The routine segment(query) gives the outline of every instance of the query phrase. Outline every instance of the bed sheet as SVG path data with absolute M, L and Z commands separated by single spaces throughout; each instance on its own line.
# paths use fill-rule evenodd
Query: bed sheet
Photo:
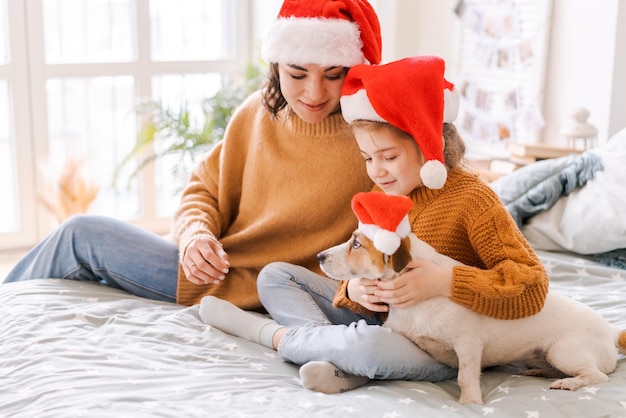
M 571 392 L 548 389 L 551 380 L 517 375 L 513 369 L 502 367 L 484 371 L 481 383 L 485 405 L 459 405 L 457 400 L 460 393 L 456 380 L 438 383 L 398 381 L 376 381 L 353 391 L 335 395 L 325 395 L 303 389 L 299 383 L 297 367 L 279 359 L 274 351 L 229 335 L 203 324 L 199 319 L 197 306 L 189 307 L 147 300 L 96 284 L 63 280 L 45 279 L 0 285 L 0 417 L 377 417 L 522 417 L 526 418 L 583 417 L 626 417 L 626 360 L 623 355 L 609 382 Z M 551 289 L 563 292 L 591 306 L 613 323 L 626 329 L 626 271 L 607 267 L 570 255 L 538 252 L 551 277 Z

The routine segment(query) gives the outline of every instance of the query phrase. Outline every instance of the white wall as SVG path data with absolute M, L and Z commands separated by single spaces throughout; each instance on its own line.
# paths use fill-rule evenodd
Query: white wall
M 542 137 L 545 142 L 551 143 L 559 141 L 558 132 L 560 126 L 574 108 L 580 106 L 587 108 L 591 113 L 589 121 L 599 129 L 598 138 L 601 143 L 626 124 L 626 115 L 623 110 L 619 116 L 617 106 L 623 108 L 626 92 L 624 86 L 626 74 L 624 70 L 626 58 L 618 52 L 626 49 L 626 37 L 623 33 L 626 29 L 626 6 L 620 0 L 578 0 L 574 3 L 570 0 L 554 0 L 554 6 L 544 109 L 546 121 Z M 620 40 L 618 30 L 621 26 L 622 35 Z
M 376 4 L 382 28 L 383 52 L 383 61 L 386 62 L 412 55 L 439 55 L 446 61 L 446 78 L 454 79 L 458 53 L 457 47 L 460 36 L 461 26 L 453 10 L 458 0 L 379 0 Z

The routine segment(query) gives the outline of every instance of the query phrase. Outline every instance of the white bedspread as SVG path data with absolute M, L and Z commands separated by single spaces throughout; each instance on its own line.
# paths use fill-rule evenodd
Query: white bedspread
M 621 355 L 617 370 L 608 382 L 574 392 L 548 390 L 549 379 L 517 376 L 512 369 L 486 370 L 481 381 L 486 405 L 461 405 L 456 402 L 460 392 L 455 380 L 434 384 L 425 382 L 377 381 L 353 391 L 337 395 L 323 395 L 305 390 L 299 384 L 297 367 L 280 360 L 273 351 L 228 335 L 204 325 L 198 318 L 197 307 L 184 307 L 137 298 L 115 290 L 89 283 L 54 280 L 37 280 L 0 286 L 0 417 L 353 417 L 515 417 L 534 418 L 575 417 L 626 417 L 626 361 Z M 612 269 L 570 257 L 541 253 L 552 279 L 552 286 L 590 305 L 611 322 L 626 328 L 626 271 Z

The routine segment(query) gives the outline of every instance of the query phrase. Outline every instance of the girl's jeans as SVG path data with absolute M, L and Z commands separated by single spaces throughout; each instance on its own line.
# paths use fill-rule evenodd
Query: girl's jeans
M 300 365 L 312 361 L 328 361 L 347 373 L 379 379 L 425 380 L 433 382 L 455 378 L 457 370 L 438 363 L 409 340 L 401 335 L 381 326 L 381 322 L 374 317 L 363 317 L 347 309 L 332 307 L 332 301 L 338 287 L 338 282 L 319 275 L 305 268 L 286 263 L 275 262 L 268 265 L 260 272 L 257 284 L 262 303 L 273 318 L 281 324 L 290 327 L 278 347 L 279 356 L 284 359 Z
M 67 220 L 22 258 L 6 278 L 5 283 L 40 278 L 54 278 L 96 281 L 116 288 L 123 289 L 135 295 L 156 300 L 175 302 L 176 297 L 178 266 L 178 248 L 173 242 L 122 221 L 107 217 L 94 215 L 77 215 Z

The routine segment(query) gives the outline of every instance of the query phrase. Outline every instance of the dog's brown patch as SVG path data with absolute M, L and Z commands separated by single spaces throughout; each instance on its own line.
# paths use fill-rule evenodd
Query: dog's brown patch
M 410 240 L 407 236 L 406 238 L 402 239 L 400 246 L 396 252 L 392 256 L 392 266 L 395 272 L 401 272 L 408 264 L 412 260 L 411 251 L 411 245 Z
M 368 264 L 372 264 L 375 270 L 382 273 L 384 269 L 385 263 L 383 254 L 375 248 L 373 241 L 368 238 L 361 232 L 357 230 L 353 234 L 351 243 L 347 259 L 350 264 L 355 263 L 358 269 L 359 267 Z
M 626 331 L 622 331 L 618 339 L 617 343 L 620 348 L 622 352 L 626 351 Z

